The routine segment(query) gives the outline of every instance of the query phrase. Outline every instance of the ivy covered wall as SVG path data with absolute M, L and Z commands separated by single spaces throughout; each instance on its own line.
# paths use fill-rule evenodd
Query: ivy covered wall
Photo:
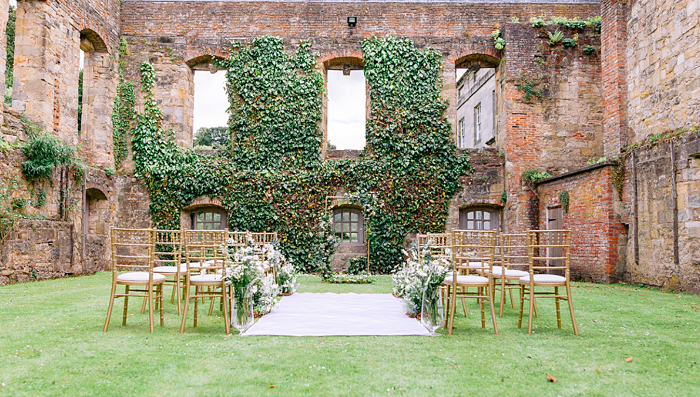
M 323 80 L 317 68 L 316 54 L 310 54 L 310 42 L 301 42 L 293 56 L 286 52 L 281 38 L 262 36 L 247 45 L 234 44 L 228 57 L 218 61 L 218 66 L 226 69 L 231 107 L 230 127 L 232 134 L 231 149 L 222 156 L 200 155 L 189 149 L 177 146 L 173 133 L 163 126 L 163 115 L 154 98 L 155 70 L 149 62 L 141 65 L 141 82 L 144 98 L 144 112 L 139 115 L 132 142 L 136 175 L 143 178 L 151 200 L 150 212 L 156 227 L 179 228 L 181 210 L 201 195 L 219 198 L 228 213 L 229 228 L 236 230 L 274 230 L 279 232 L 285 254 L 293 259 L 299 268 L 308 271 L 326 271 L 332 252 L 332 242 L 325 212 L 326 198 L 341 189 L 353 193 L 355 201 L 363 206 L 374 271 L 388 272 L 400 261 L 404 238 L 408 232 L 444 231 L 449 201 L 458 185 L 458 177 L 470 171 L 468 156 L 460 156 L 450 136 L 451 126 L 444 116 L 447 103 L 441 96 L 441 55 L 435 50 L 418 50 L 410 40 L 393 37 L 365 39 L 362 44 L 371 107 L 367 125 L 367 149 L 357 160 L 324 161 L 321 155 L 322 133 L 321 129 Z

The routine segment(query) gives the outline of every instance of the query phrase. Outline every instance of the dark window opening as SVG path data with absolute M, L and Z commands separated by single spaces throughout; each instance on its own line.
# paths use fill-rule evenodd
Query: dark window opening
M 352 208 L 339 208 L 334 210 L 333 219 L 333 230 L 340 239 L 340 246 L 351 246 L 364 245 L 364 228 L 363 215 L 361 210 Z
M 478 207 L 476 208 L 472 207 L 460 211 L 460 229 L 465 230 L 499 230 L 499 211 L 491 208 Z
M 191 214 L 192 230 L 221 230 L 226 229 L 226 215 L 225 211 L 217 209 L 208 208 L 194 211 Z

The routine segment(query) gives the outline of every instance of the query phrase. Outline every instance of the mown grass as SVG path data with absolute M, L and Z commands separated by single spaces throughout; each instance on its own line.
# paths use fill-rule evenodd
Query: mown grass
M 108 303 L 110 273 L 101 273 L 94 276 L 20 284 L 0 287 L 0 383 L 0 395 L 181 396 L 446 396 L 483 395 L 516 396 L 526 395 L 645 396 L 651 395 L 700 396 L 700 358 L 698 296 L 659 291 L 625 285 L 601 285 L 578 283 L 572 288 L 580 336 L 573 335 L 568 314 L 564 315 L 563 328 L 557 330 L 553 302 L 538 301 L 541 316 L 532 335 L 517 327 L 517 311 L 509 307 L 499 321 L 500 337 L 495 336 L 487 318 L 487 329 L 481 329 L 475 302 L 469 305 L 473 318 L 458 317 L 454 336 L 436 337 L 226 337 L 220 316 L 204 317 L 195 330 L 189 320 L 186 334 L 178 334 L 180 319 L 174 306 L 166 303 L 166 325 L 149 334 L 146 315 L 140 315 L 138 301 L 129 308 L 129 324 L 122 328 L 120 306 L 116 306 L 109 332 L 101 332 Z M 390 278 L 382 277 L 371 285 L 329 285 L 309 276 L 302 278 L 300 292 L 337 292 L 390 293 Z M 559 379 L 555 384 L 546 380 L 548 373 Z

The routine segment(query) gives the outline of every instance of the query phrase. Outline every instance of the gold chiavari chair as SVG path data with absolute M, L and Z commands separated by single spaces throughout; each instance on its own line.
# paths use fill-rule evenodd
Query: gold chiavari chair
M 122 325 L 126 325 L 128 304 L 129 297 L 145 297 L 148 301 L 150 331 L 154 332 L 153 305 L 153 299 L 160 300 L 160 325 L 164 326 L 163 295 L 163 284 L 165 280 L 165 276 L 153 272 L 153 235 L 151 229 L 129 229 L 111 228 L 110 233 L 112 256 L 112 270 L 113 276 L 111 293 L 107 316 L 104 327 L 104 333 L 108 330 L 115 298 L 124 297 L 124 305 Z M 125 285 L 125 290 L 124 294 L 117 294 L 117 285 Z M 132 271 L 139 268 L 141 271 Z
M 444 282 L 447 288 L 448 304 L 448 334 L 452 334 L 457 298 L 476 298 L 480 306 L 481 312 L 482 328 L 485 328 L 485 320 L 484 301 L 488 300 L 490 307 L 494 329 L 497 336 L 498 332 L 493 300 L 492 275 L 495 247 L 496 231 L 456 230 L 452 233 L 452 240 L 453 272 L 447 276 Z M 469 287 L 475 287 L 477 292 L 468 292 Z
M 425 234 L 417 234 L 416 239 L 419 250 L 421 249 L 430 242 L 431 255 L 438 258 L 446 258 L 451 259 L 451 255 L 448 250 L 451 248 L 451 233 L 427 233 Z
M 521 328 L 523 312 L 524 300 L 529 300 L 528 334 L 532 333 L 533 312 L 536 298 L 548 297 L 555 299 L 558 328 L 561 328 L 560 299 L 568 302 L 574 333 L 578 336 L 578 331 L 573 308 L 570 283 L 570 260 L 571 232 L 567 230 L 531 230 L 527 232 L 528 250 L 529 274 L 520 279 L 520 308 L 518 326 Z M 559 292 L 559 287 L 564 287 L 566 292 L 563 296 Z M 554 271 L 563 271 L 564 275 L 550 274 Z M 549 290 L 542 291 L 541 288 L 553 288 L 553 291 Z
M 185 230 L 183 237 L 185 252 L 185 261 L 187 268 L 185 275 L 185 303 L 180 331 L 184 334 L 190 300 L 194 300 L 194 327 L 197 327 L 198 303 L 200 298 L 221 298 L 221 303 L 224 314 L 225 331 L 228 335 L 230 326 L 228 308 L 228 289 L 224 283 L 223 274 L 226 263 L 227 254 L 224 252 L 227 248 L 228 230 Z M 198 263 L 199 267 L 191 268 L 190 263 Z M 193 270 L 202 272 L 193 276 Z M 192 295 L 192 287 L 196 288 Z
M 264 245 L 270 244 L 277 239 L 277 232 L 257 232 L 253 233 L 250 233 L 253 239 L 253 242 L 258 252 L 261 256 L 264 262 L 267 260 L 266 253 L 264 249 Z M 277 270 L 275 266 L 271 266 L 271 267 L 264 270 L 267 272 L 272 272 L 274 278 L 276 279 L 277 275 Z
M 493 267 L 493 279 L 495 284 L 499 284 L 494 290 L 500 289 L 501 294 L 499 314 L 499 318 L 502 318 L 503 312 L 503 307 L 506 300 L 506 289 L 509 293 L 512 308 L 515 308 L 513 298 L 512 289 L 520 289 L 519 278 L 529 275 L 527 271 L 528 267 L 527 242 L 527 234 L 501 234 L 497 236 L 497 243 L 496 258 L 494 262 L 497 265 Z
M 182 263 L 182 255 L 184 248 L 182 242 L 182 230 L 153 230 L 153 251 L 154 273 L 165 275 L 166 277 L 165 285 L 172 285 L 173 289 L 170 303 L 174 303 L 175 296 L 177 295 L 178 315 L 182 315 L 182 308 L 181 304 L 182 296 L 182 287 L 184 283 L 184 279 L 187 268 L 186 264 Z M 168 281 L 167 277 L 173 277 Z

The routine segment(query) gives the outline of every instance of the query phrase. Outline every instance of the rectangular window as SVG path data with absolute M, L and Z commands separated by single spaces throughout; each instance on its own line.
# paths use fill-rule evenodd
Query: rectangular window
M 466 141 L 465 143 L 466 137 L 465 124 L 465 120 L 466 119 L 462 118 L 459 120 L 458 127 L 458 147 L 461 148 L 465 148 L 466 146 Z
M 474 117 L 475 125 L 474 138 L 474 142 L 475 144 L 481 141 L 481 103 L 479 103 L 474 109 Z

